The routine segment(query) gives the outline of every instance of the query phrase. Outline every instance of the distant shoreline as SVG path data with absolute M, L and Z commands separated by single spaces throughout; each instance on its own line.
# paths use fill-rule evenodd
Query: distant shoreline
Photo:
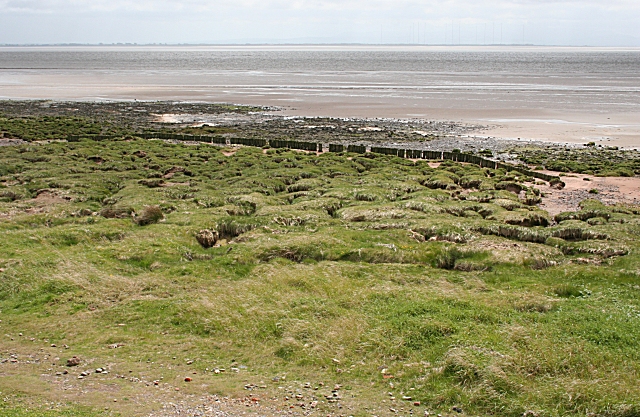
M 640 46 L 604 46 L 582 45 L 548 45 L 526 44 L 414 44 L 407 43 L 391 44 L 343 43 L 338 44 L 330 43 L 221 43 L 210 44 L 208 43 L 170 44 L 114 43 L 107 44 L 58 43 L 54 44 L 0 44 L 0 49 L 5 48 L 17 49 L 22 48 L 34 49 L 39 48 L 120 48 L 126 49 L 147 48 L 161 49 L 172 48 L 186 49 L 191 48 L 225 49 L 253 50 L 251 49 L 312 50 L 380 50 L 391 49 L 400 50 L 404 49 L 419 50 L 446 50 L 459 51 L 480 50 L 493 51 L 526 50 L 543 52 L 551 50 L 566 52 L 640 52 Z

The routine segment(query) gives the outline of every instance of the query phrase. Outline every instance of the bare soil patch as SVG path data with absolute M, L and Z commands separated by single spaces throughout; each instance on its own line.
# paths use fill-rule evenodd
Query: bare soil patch
M 49 190 L 44 190 L 39 192 L 37 196 L 32 200 L 37 203 L 37 205 L 42 207 L 52 205 L 69 202 L 70 198 L 68 197 L 60 196 L 54 192 Z
M 596 177 L 591 175 L 577 174 L 572 174 L 561 178 L 566 185 L 563 189 L 559 190 L 546 184 L 537 186 L 544 194 L 540 207 L 553 215 L 566 211 L 578 210 L 580 202 L 586 199 L 596 199 L 608 205 L 621 204 L 640 204 L 640 177 Z M 549 172 L 550 174 L 557 175 L 557 173 Z

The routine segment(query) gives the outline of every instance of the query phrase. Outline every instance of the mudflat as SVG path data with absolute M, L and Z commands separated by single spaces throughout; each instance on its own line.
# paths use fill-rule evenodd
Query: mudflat
M 14 99 L 101 100 L 179 100 L 215 103 L 219 102 L 278 107 L 284 115 L 375 118 L 424 119 L 482 125 L 473 135 L 518 140 L 531 139 L 563 143 L 600 143 L 613 146 L 636 147 L 640 145 L 640 94 L 637 70 L 640 53 L 638 49 L 476 47 L 444 48 L 416 46 L 412 47 L 300 47 L 98 48 L 0 48 L 0 97 Z

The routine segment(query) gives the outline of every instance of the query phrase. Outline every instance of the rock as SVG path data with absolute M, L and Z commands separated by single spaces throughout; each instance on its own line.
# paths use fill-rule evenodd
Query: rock
M 219 234 L 217 231 L 209 229 L 204 229 L 199 231 L 196 235 L 196 239 L 200 245 L 204 248 L 210 248 L 214 246 L 217 242 L 219 238 Z
M 189 365 L 193 364 L 193 360 L 189 360 L 185 363 L 188 365 Z
M 184 378 L 184 381 L 187 382 L 191 382 L 192 380 L 192 378 L 191 377 L 188 377 Z
M 412 399 L 412 397 L 408 396 L 403 396 L 402 399 L 406 401 L 411 401 Z
M 97 368 L 95 371 L 95 373 L 102 373 L 106 370 L 103 368 Z
M 462 413 L 463 411 L 460 407 L 454 406 L 453 408 L 452 406 L 452 410 L 458 413 Z
M 67 360 L 66 366 L 70 367 L 77 366 L 81 363 L 81 361 L 77 356 L 73 356 L 73 357 Z
M 419 406 L 421 405 L 420 401 L 414 401 L 413 405 L 415 406 Z

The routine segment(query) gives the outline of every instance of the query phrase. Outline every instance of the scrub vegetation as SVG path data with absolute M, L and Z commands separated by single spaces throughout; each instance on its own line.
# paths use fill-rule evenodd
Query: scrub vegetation
M 579 210 L 552 216 L 537 207 L 541 191 L 522 173 L 448 161 L 437 164 L 377 154 L 315 153 L 277 149 L 176 144 L 142 139 L 92 141 L 83 139 L 73 143 L 27 144 L 0 148 L 0 329 L 0 390 L 5 400 L 0 406 L 3 415 L 145 415 L 180 395 L 196 399 L 205 394 L 242 398 L 279 410 L 353 416 L 434 414 L 560 416 L 574 415 L 633 416 L 640 415 L 640 267 L 640 207 L 606 205 L 586 199 Z M 76 355 L 78 366 L 64 366 Z

